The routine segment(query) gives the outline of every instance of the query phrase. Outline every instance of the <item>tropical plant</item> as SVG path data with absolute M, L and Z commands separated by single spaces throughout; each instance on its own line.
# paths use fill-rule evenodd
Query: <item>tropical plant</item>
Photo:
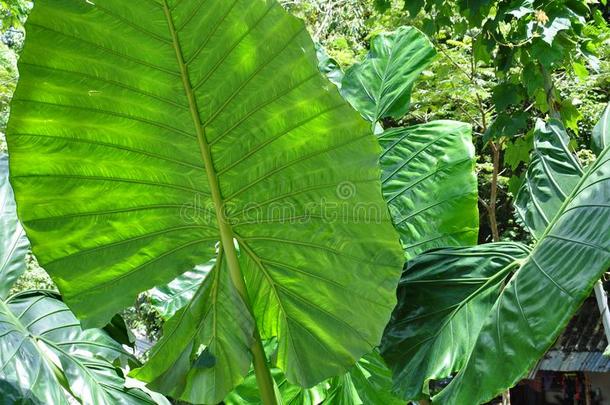
M 607 204 L 610 174 L 610 148 L 606 147 L 584 173 L 566 146 L 568 136 L 559 120 L 537 124 L 534 156 L 525 182 L 517 200 L 519 215 L 538 241 L 532 249 L 513 243 L 496 243 L 469 248 L 443 249 L 428 252 L 409 262 L 399 286 L 399 304 L 384 335 L 382 353 L 395 374 L 394 387 L 405 398 L 415 399 L 430 396 L 429 381 L 453 376 L 451 383 L 433 398 L 433 402 L 445 404 L 484 403 L 512 386 L 521 379 L 553 343 L 603 273 L 610 265 L 610 208 Z M 605 115 L 597 128 L 608 128 L 608 121 Z
M 217 403 L 244 378 L 253 360 L 265 404 L 276 402 L 261 339 L 278 338 L 277 364 L 291 382 L 307 387 L 344 371 L 377 344 L 395 302 L 395 287 L 403 261 L 398 239 L 381 196 L 376 143 L 367 126 L 317 71 L 314 48 L 302 24 L 270 0 L 200 2 L 155 0 L 88 2 L 39 0 L 27 21 L 28 41 L 19 61 L 21 77 L 14 98 L 7 132 L 13 181 L 22 220 L 38 259 L 57 284 L 66 302 L 87 327 L 103 325 L 140 292 L 165 283 L 215 256 L 217 262 L 190 302 L 165 323 L 164 334 L 144 366 L 131 374 L 174 397 L 198 403 Z

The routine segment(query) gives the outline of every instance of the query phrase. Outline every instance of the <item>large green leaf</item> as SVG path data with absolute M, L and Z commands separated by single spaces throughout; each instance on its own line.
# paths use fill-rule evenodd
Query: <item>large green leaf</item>
M 0 156 L 0 299 L 6 299 L 10 289 L 19 276 L 25 271 L 26 267 L 25 258 L 29 245 L 22 226 L 17 217 L 17 213 L 12 189 L 8 179 L 8 157 L 4 152 Z
M 535 238 L 540 238 L 549 224 L 560 208 L 566 198 L 574 188 L 581 178 L 583 171 L 577 159 L 568 149 L 569 136 L 560 121 L 552 120 L 547 125 L 542 121 L 537 121 L 534 137 L 534 149 L 531 157 L 531 161 L 522 186 L 515 198 L 515 207 L 517 215 L 522 222 L 530 231 Z
M 594 284 L 610 265 L 610 187 L 610 148 L 606 148 L 595 163 L 591 165 L 578 185 L 569 196 L 531 253 L 505 287 L 485 321 L 466 364 L 449 385 L 435 398 L 433 402 L 445 404 L 484 403 L 513 385 L 522 378 L 553 343 L 582 302 L 590 293 Z
M 390 208 L 394 223 L 399 232 L 408 258 L 412 257 L 423 251 L 437 247 L 476 245 L 478 234 L 477 181 L 474 169 L 476 159 L 469 125 L 452 121 L 434 121 L 429 123 L 410 127 L 389 129 L 378 138 L 384 150 L 381 157 L 383 192 Z
M 39 0 L 27 22 L 28 39 L 20 61 L 21 78 L 15 94 L 7 137 L 11 158 L 12 179 L 23 223 L 38 258 L 59 286 L 67 302 L 87 326 L 103 324 L 124 306 L 131 304 L 137 293 L 165 283 L 213 257 L 219 240 L 227 260 L 218 271 L 231 273 L 206 278 L 189 307 L 175 315 L 148 366 L 137 375 L 156 386 L 175 378 L 181 382 L 168 390 L 197 402 L 218 402 L 247 371 L 247 338 L 252 337 L 250 311 L 263 338 L 279 337 L 278 365 L 292 382 L 310 386 L 344 371 L 377 343 L 395 302 L 394 290 L 402 263 L 399 243 L 380 191 L 377 144 L 368 127 L 317 70 L 315 50 L 302 23 L 271 0 L 207 0 L 147 0 L 91 2 L 68 0 Z M 215 388 L 190 390 L 196 383 L 216 377 Z M 239 355 L 237 366 L 226 360 Z M 200 299 L 212 290 L 210 301 Z M 208 328 L 213 317 L 216 328 Z M 219 303 L 219 296 L 231 298 Z
M 414 260 L 402 280 L 417 280 L 429 273 L 438 275 L 435 284 L 448 283 L 446 287 L 434 292 L 421 287 L 399 296 L 400 303 L 384 336 L 383 353 L 394 372 L 395 388 L 406 397 L 414 398 L 428 394 L 427 380 L 444 377 L 453 372 L 458 372 L 448 387 L 432 398 L 435 404 L 478 404 L 487 402 L 520 380 L 553 343 L 584 299 L 589 295 L 594 284 L 610 264 L 610 185 L 610 147 L 590 167 L 555 215 L 531 252 L 527 255 L 511 253 L 510 245 L 500 243 L 459 250 L 445 250 L 428 253 Z M 447 340 L 434 341 L 436 337 L 447 338 L 453 332 L 451 349 L 447 349 Z M 461 288 L 472 288 L 475 293 L 461 294 Z M 455 312 L 443 310 L 451 305 L 461 309 Z M 413 377 L 413 373 L 421 377 L 410 382 L 406 377 Z M 412 369 L 417 363 L 424 373 Z M 484 271 L 473 280 L 470 276 Z M 474 312 L 477 317 L 465 317 Z M 440 331 L 438 336 L 430 331 Z
M 140 390 L 125 388 L 125 380 L 121 372 L 112 364 L 116 361 L 129 358 L 120 345 L 99 329 L 82 330 L 78 321 L 65 305 L 51 294 L 35 291 L 19 294 L 10 298 L 5 302 L 0 300 L 0 379 L 9 382 L 21 392 L 20 400 L 32 399 L 41 403 L 57 405 L 73 403 L 69 398 L 76 398 L 79 403 L 92 405 L 105 404 L 155 404 L 149 396 Z
M 599 153 L 609 145 L 610 145 L 610 105 L 609 103 L 604 111 L 600 120 L 596 125 L 593 130 L 592 137 L 592 148 L 595 153 Z
M 382 354 L 394 372 L 394 391 L 404 398 L 414 400 L 431 396 L 429 381 L 450 377 L 462 368 L 468 358 L 483 323 L 488 315 L 511 272 L 528 253 L 528 248 L 516 243 L 498 243 L 455 249 L 437 249 L 420 255 L 408 262 L 398 288 L 398 304 L 386 329 L 381 347 Z
M 369 121 L 376 122 L 383 118 L 389 117 L 399 119 L 408 111 L 413 84 L 420 74 L 431 62 L 436 53 L 432 44 L 425 34 L 415 28 L 404 26 L 391 33 L 381 34 L 372 39 L 371 50 L 364 61 L 356 64 L 347 70 L 342 81 L 341 94 Z

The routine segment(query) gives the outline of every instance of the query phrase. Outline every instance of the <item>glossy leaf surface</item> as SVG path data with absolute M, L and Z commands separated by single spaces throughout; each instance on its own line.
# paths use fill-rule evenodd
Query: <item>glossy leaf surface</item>
M 17 217 L 17 213 L 12 189 L 9 182 L 8 157 L 5 153 L 1 153 L 0 156 L 0 299 L 5 299 L 14 283 L 26 269 L 26 264 L 25 259 L 29 244 L 24 232 L 23 228 Z
M 517 243 L 497 243 L 463 248 L 433 250 L 420 255 L 408 262 L 398 287 L 398 304 L 386 329 L 381 347 L 382 354 L 394 372 L 394 391 L 404 398 L 413 400 L 430 397 L 429 381 L 447 378 L 462 368 L 466 362 L 482 326 L 512 270 L 518 268 L 517 261 L 527 257 L 528 249 Z
M 412 257 L 424 251 L 438 247 L 471 245 L 476 244 L 478 234 L 477 181 L 474 167 L 476 158 L 469 125 L 452 121 L 434 121 L 429 123 L 405 128 L 394 128 L 386 131 L 378 138 L 384 151 L 381 156 L 383 194 L 388 203 L 396 227 L 400 233 L 407 257 Z
M 529 166 L 522 186 L 515 198 L 515 209 L 519 218 L 535 238 L 540 238 L 552 219 L 556 215 L 564 201 L 578 183 L 583 173 L 581 166 L 577 159 L 568 148 L 569 136 L 561 123 L 555 119 L 547 124 L 541 121 L 537 122 L 534 137 L 534 148 Z
M 608 147 L 574 187 L 556 211 L 544 211 L 552 220 L 530 253 L 514 244 L 498 243 L 463 249 L 447 249 L 429 252 L 411 261 L 403 276 L 399 296 L 399 304 L 385 333 L 382 348 L 384 355 L 394 371 L 395 388 L 404 398 L 413 399 L 428 396 L 428 380 L 442 378 L 458 372 L 452 382 L 433 399 L 434 403 L 444 404 L 485 403 L 515 384 L 546 351 L 590 292 L 593 285 L 610 264 L 610 209 L 609 205 L 610 155 Z M 547 166 L 539 166 L 551 173 L 550 167 L 570 168 L 571 155 L 558 153 L 553 132 L 544 131 L 541 136 L 548 136 L 545 146 L 554 160 L 543 154 Z M 529 184 L 535 194 L 542 195 L 536 187 L 549 185 L 548 178 Z M 544 203 L 552 202 L 560 196 L 555 192 Z M 425 283 L 417 286 L 420 276 Z M 538 148 L 535 153 L 541 154 L 544 148 Z M 439 285 L 444 283 L 448 286 L 441 289 Z M 534 164 L 544 165 L 534 159 Z
M 530 254 L 507 284 L 485 321 L 466 364 L 448 386 L 432 401 L 445 404 L 483 403 L 493 398 L 520 380 L 553 343 L 582 302 L 590 293 L 594 284 L 610 265 L 610 205 L 610 148 L 606 148 L 589 168 L 577 186 L 568 197 Z
M 11 156 L 12 178 L 23 222 L 40 262 L 56 281 L 67 302 L 87 326 L 101 325 L 134 299 L 137 293 L 168 282 L 214 256 L 218 240 L 227 252 L 234 254 L 233 240 L 239 244 L 241 269 L 232 258 L 231 272 L 243 274 L 254 319 L 263 338 L 279 337 L 278 364 L 291 382 L 309 386 L 344 371 L 380 341 L 381 333 L 395 303 L 394 291 L 402 261 L 398 240 L 381 194 L 377 160 L 379 149 L 368 127 L 317 70 L 314 47 L 302 23 L 271 0 L 200 1 L 190 0 L 148 0 L 91 2 L 67 0 L 38 0 L 27 23 L 28 40 L 20 60 L 21 79 L 15 94 L 7 135 Z M 206 278 L 190 307 L 168 322 L 165 342 L 154 353 L 148 367 L 137 375 L 156 386 L 175 377 L 181 381 L 167 390 L 196 402 L 218 402 L 247 372 L 244 336 L 251 336 L 249 316 L 237 300 L 219 303 L 217 297 L 234 297 L 231 286 L 205 303 L 198 299 L 216 289 L 212 280 L 226 280 L 226 275 Z M 199 380 L 218 377 L 214 390 L 190 390 Z M 214 330 L 204 307 L 222 311 Z M 241 356 L 237 366 L 227 360 L 232 356 Z M 213 352 L 224 344 L 228 353 Z
M 108 404 L 154 404 L 151 398 L 140 390 L 124 388 L 125 382 L 121 372 L 112 364 L 115 360 L 128 358 L 122 347 L 100 329 L 82 330 L 78 321 L 65 305 L 52 295 L 34 291 L 13 296 L 6 302 L 0 300 L 0 380 L 12 382 L 13 386 L 23 390 L 21 399 L 30 397 L 42 403 L 58 405 L 73 403 L 68 398 L 77 398 L 80 403 L 89 405 Z
M 391 33 L 380 34 L 372 39 L 370 52 L 364 61 L 356 64 L 347 70 L 342 81 L 341 93 L 363 117 L 372 122 L 376 122 L 385 117 L 400 118 L 408 111 L 413 84 L 423 70 L 429 65 L 436 53 L 435 49 L 425 34 L 412 27 L 402 27 Z
M 251 363 L 249 349 L 252 345 L 254 322 L 246 305 L 231 282 L 226 266 L 226 262 L 221 254 L 217 263 L 188 304 L 180 310 L 163 325 L 163 338 L 153 347 L 150 360 L 141 368 L 131 373 L 134 377 L 147 382 L 152 389 L 195 403 L 202 401 L 198 398 L 206 398 L 206 402 L 219 402 L 247 373 Z M 225 367 L 216 367 L 216 365 L 228 365 Z

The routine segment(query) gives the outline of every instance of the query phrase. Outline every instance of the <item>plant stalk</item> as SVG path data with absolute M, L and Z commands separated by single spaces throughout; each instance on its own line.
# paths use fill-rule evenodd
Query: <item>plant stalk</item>
M 490 186 L 490 202 L 482 204 L 487 211 L 492 235 L 492 241 L 496 242 L 500 241 L 497 219 L 496 213 L 497 201 L 498 180 L 500 168 L 500 149 L 493 139 L 489 141 L 492 151 L 493 168 L 492 179 Z M 488 129 L 487 118 L 485 106 L 481 97 L 477 91 L 475 91 L 475 95 L 481 117 L 481 125 L 483 133 L 486 133 Z M 470 75 L 464 71 L 464 73 L 476 87 L 477 64 L 474 55 L 474 49 L 471 49 L 471 71 Z
M 489 213 L 490 227 L 492 232 L 492 236 L 493 242 L 499 242 L 500 238 L 498 228 L 496 213 L 497 198 L 498 180 L 499 173 L 500 167 L 500 148 L 495 142 L 491 141 L 490 144 L 492 149 L 493 157 L 493 170 L 492 177 L 490 194 Z
M 255 341 L 251 349 L 253 357 L 253 364 L 257 382 L 263 405 L 277 405 L 277 400 L 274 387 L 274 383 L 269 369 L 258 329 L 255 328 L 254 335 Z
M 182 81 L 195 129 L 203 165 L 209 186 L 212 200 L 214 204 L 217 222 L 219 228 L 221 247 L 225 253 L 226 261 L 232 283 L 249 309 L 252 315 L 251 307 L 246 286 L 239 262 L 236 248 L 234 243 L 235 237 L 224 209 L 225 205 L 223 200 L 217 175 L 214 166 L 210 148 L 205 133 L 205 128 L 200 118 L 197 102 L 191 82 L 188 67 L 185 61 L 178 36 L 167 0 L 162 0 L 163 9 L 171 36 Z M 254 342 L 251 348 L 257 381 L 264 405 L 277 405 L 273 382 L 264 352 L 260 335 L 255 324 L 253 334 Z

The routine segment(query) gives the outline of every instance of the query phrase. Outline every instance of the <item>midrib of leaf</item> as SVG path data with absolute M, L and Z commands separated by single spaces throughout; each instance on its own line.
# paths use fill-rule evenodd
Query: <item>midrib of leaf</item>
M 199 113 L 199 108 L 195 97 L 193 87 L 191 83 L 187 65 L 184 58 L 176 29 L 174 25 L 173 18 L 167 0 L 163 0 L 162 4 L 170 33 L 172 38 L 172 44 L 174 48 L 182 82 L 188 101 L 191 114 L 197 137 L 198 144 L 203 162 L 203 168 L 206 174 L 210 190 L 212 200 L 214 204 L 217 221 L 222 247 L 226 255 L 227 263 L 233 283 L 241 296 L 247 303 L 247 291 L 239 263 L 236 250 L 233 243 L 234 237 L 233 231 L 228 221 L 222 208 L 224 205 L 217 174 L 214 167 L 210 149 L 205 133 L 205 129 L 202 123 Z
M 214 167 L 210 148 L 201 119 L 193 88 L 178 36 L 167 0 L 162 0 L 162 5 L 172 40 L 181 77 L 195 128 L 200 151 L 208 181 L 212 200 L 214 204 L 220 237 L 221 248 L 225 255 L 231 281 L 252 315 L 254 317 L 234 243 L 234 232 L 227 219 L 223 209 L 224 205 L 217 174 Z M 272 379 L 256 323 L 253 331 L 254 343 L 250 349 L 254 360 L 254 366 L 262 397 L 266 404 L 276 403 Z M 219 262 L 218 272 L 222 270 Z

